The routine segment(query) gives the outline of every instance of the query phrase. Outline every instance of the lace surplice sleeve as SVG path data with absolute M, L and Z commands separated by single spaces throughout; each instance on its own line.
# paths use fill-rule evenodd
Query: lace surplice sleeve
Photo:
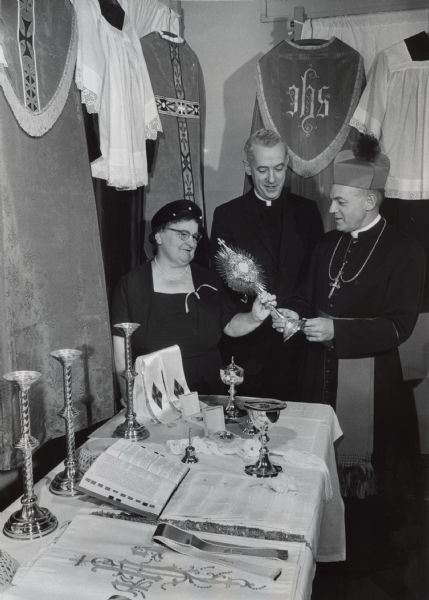
M 128 12 L 130 19 L 134 26 L 139 38 L 155 31 L 159 32 L 164 31 L 168 31 L 179 36 L 180 30 L 180 19 L 179 15 L 170 9 L 164 4 L 157 0 L 128 0 Z
M 76 68 L 76 73 L 75 78 L 77 87 L 81 92 L 82 103 L 85 104 L 89 113 L 98 113 L 100 108 L 100 100 L 103 84 L 106 65 L 101 43 L 99 36 L 99 29 L 98 24 L 99 16 L 92 2 L 88 2 L 88 0 L 71 0 L 74 7 L 77 23 L 77 31 L 78 38 Z
M 369 71 L 367 84 L 361 97 L 358 105 L 349 124 L 363 133 L 369 133 L 380 139 L 382 132 L 382 128 L 387 106 L 389 81 L 389 67 L 387 57 L 385 52 L 380 52 L 376 57 Z

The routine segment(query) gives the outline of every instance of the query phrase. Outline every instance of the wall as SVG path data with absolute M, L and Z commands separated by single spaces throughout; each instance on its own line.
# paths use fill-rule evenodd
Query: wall
M 199 58 L 205 79 L 206 103 L 206 117 L 204 155 L 204 180 L 208 220 L 210 227 L 214 207 L 242 193 L 243 183 L 242 147 L 250 132 L 256 89 L 255 76 L 257 60 L 286 35 L 286 22 L 260 23 L 261 6 L 259 0 L 235 2 L 209 1 L 200 2 L 188 1 L 182 3 L 184 14 L 185 38 Z

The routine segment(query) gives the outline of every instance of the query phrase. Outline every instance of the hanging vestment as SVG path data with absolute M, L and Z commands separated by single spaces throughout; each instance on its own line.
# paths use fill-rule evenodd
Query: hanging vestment
M 146 139 L 155 139 L 161 127 L 149 75 L 140 45 L 139 38 L 152 31 L 166 30 L 178 33 L 178 16 L 157 0 L 119 0 L 125 14 L 122 29 L 112 26 L 102 14 L 98 0 L 72 0 L 76 12 L 78 25 L 78 47 L 76 71 L 76 83 L 82 94 L 82 100 L 90 113 L 99 113 L 100 148 L 102 156 L 92 161 L 92 176 L 107 180 L 109 185 L 119 188 L 134 189 L 147 184 Z
M 379 139 L 382 150 L 390 159 L 390 170 L 385 189 L 385 196 L 410 200 L 429 199 L 429 113 L 428 109 L 429 95 L 429 51 L 427 60 L 413 60 L 405 40 L 386 49 L 378 54 L 369 73 L 368 82 L 351 121 L 352 125 L 362 132 L 370 133 Z M 423 36 L 429 48 L 429 36 L 422 31 Z
M 317 174 L 328 165 L 342 148 L 349 132 L 348 122 L 358 101 L 362 85 L 363 66 L 360 54 L 336 38 L 317 46 L 298 45 L 284 39 L 258 61 L 257 91 L 258 105 L 265 127 L 277 131 L 288 144 L 290 155 L 290 168 L 299 175 L 306 177 Z
M 347 138 L 350 131 L 349 121 L 358 102 L 364 82 L 363 62 L 359 53 L 335 37 L 320 45 L 301 45 L 285 40 L 279 43 L 259 60 L 257 70 L 257 102 L 251 131 L 263 127 L 277 131 L 289 146 L 289 166 L 291 171 L 288 176 L 291 192 L 315 200 L 319 207 L 326 226 L 331 225 L 328 213 L 330 187 L 332 183 L 332 162 L 338 152 L 347 146 Z
M 72 81 L 76 55 L 76 40 L 73 10 L 68 2 L 56 0 L 27 1 L 1 3 L 0 36 L 3 59 L 0 69 L 0 253 L 0 319 L 2 326 L 0 353 L 0 375 L 13 370 L 38 370 L 43 378 L 30 389 L 31 433 L 41 441 L 64 434 L 64 420 L 57 415 L 63 404 L 63 377 L 61 367 L 48 353 L 59 348 L 80 348 L 84 357 L 73 364 L 73 396 L 78 415 L 75 422 L 76 430 L 112 416 L 113 405 L 111 339 L 98 229 L 79 95 Z M 18 403 L 10 383 L 0 382 L 0 469 L 12 469 L 23 456 L 13 447 L 20 436 Z
M 360 131 L 371 133 L 377 137 L 383 150 L 389 157 L 391 166 L 385 189 L 386 198 L 380 209 L 389 222 L 418 240 L 426 250 L 427 262 L 426 287 L 424 295 L 423 309 L 429 311 L 429 205 L 421 200 L 429 200 L 429 112 L 427 108 L 429 100 L 429 37 L 424 31 L 386 49 L 378 54 L 369 73 L 368 83 L 350 123 Z
M 314 254 L 306 285 L 289 305 L 304 317 L 329 316 L 334 319 L 334 339 L 332 344 L 310 343 L 307 356 L 303 401 L 329 403 L 338 411 L 346 448 L 340 443 L 338 447 L 340 473 L 343 477 L 343 493 L 363 497 L 369 492 L 371 459 L 382 490 L 391 487 L 398 464 L 405 417 L 412 409 L 401 394 L 402 376 L 398 346 L 410 336 L 416 322 L 424 280 L 424 252 L 414 240 L 388 225 L 382 220 L 355 238 L 348 234 L 333 231 L 325 235 Z M 355 401 L 362 402 L 359 414 L 352 419 Z M 362 389 L 367 390 L 363 398 Z
M 158 136 L 156 153 L 149 179 L 149 183 L 145 190 L 145 220 L 149 222 L 154 214 L 168 201 L 183 198 L 197 203 L 204 212 L 201 170 L 201 104 L 203 85 L 201 69 L 197 57 L 186 42 L 179 43 L 165 39 L 157 33 L 151 33 L 143 38 L 141 42 L 154 92 L 163 130 L 162 135 Z

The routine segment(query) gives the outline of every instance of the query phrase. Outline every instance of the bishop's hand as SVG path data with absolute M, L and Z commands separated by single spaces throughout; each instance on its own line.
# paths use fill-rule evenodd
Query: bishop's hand
M 311 319 L 307 319 L 303 327 L 303 331 L 308 341 L 313 342 L 328 342 L 334 339 L 334 323 L 333 319 L 329 318 L 321 317 Z

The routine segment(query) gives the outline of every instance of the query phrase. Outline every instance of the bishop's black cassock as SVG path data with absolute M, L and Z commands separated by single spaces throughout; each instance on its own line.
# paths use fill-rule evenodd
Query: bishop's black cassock
M 312 317 L 330 315 L 334 320 L 334 341 L 328 344 L 311 343 L 308 353 L 304 381 L 303 401 L 328 403 L 336 407 L 339 366 L 341 359 L 348 359 L 345 375 L 352 382 L 354 364 L 361 364 L 357 359 L 373 358 L 372 383 L 373 403 L 373 449 L 372 462 L 381 488 L 390 486 L 395 476 L 401 444 L 401 419 L 410 407 L 404 406 L 404 397 L 401 393 L 402 375 L 398 346 L 410 336 L 417 319 L 424 281 L 425 260 L 423 250 L 415 241 L 380 219 L 374 226 L 353 238 L 351 234 L 332 231 L 326 234 L 316 249 L 306 283 L 298 297 L 294 298 L 290 306 L 302 316 Z M 358 378 L 355 385 L 361 386 Z

